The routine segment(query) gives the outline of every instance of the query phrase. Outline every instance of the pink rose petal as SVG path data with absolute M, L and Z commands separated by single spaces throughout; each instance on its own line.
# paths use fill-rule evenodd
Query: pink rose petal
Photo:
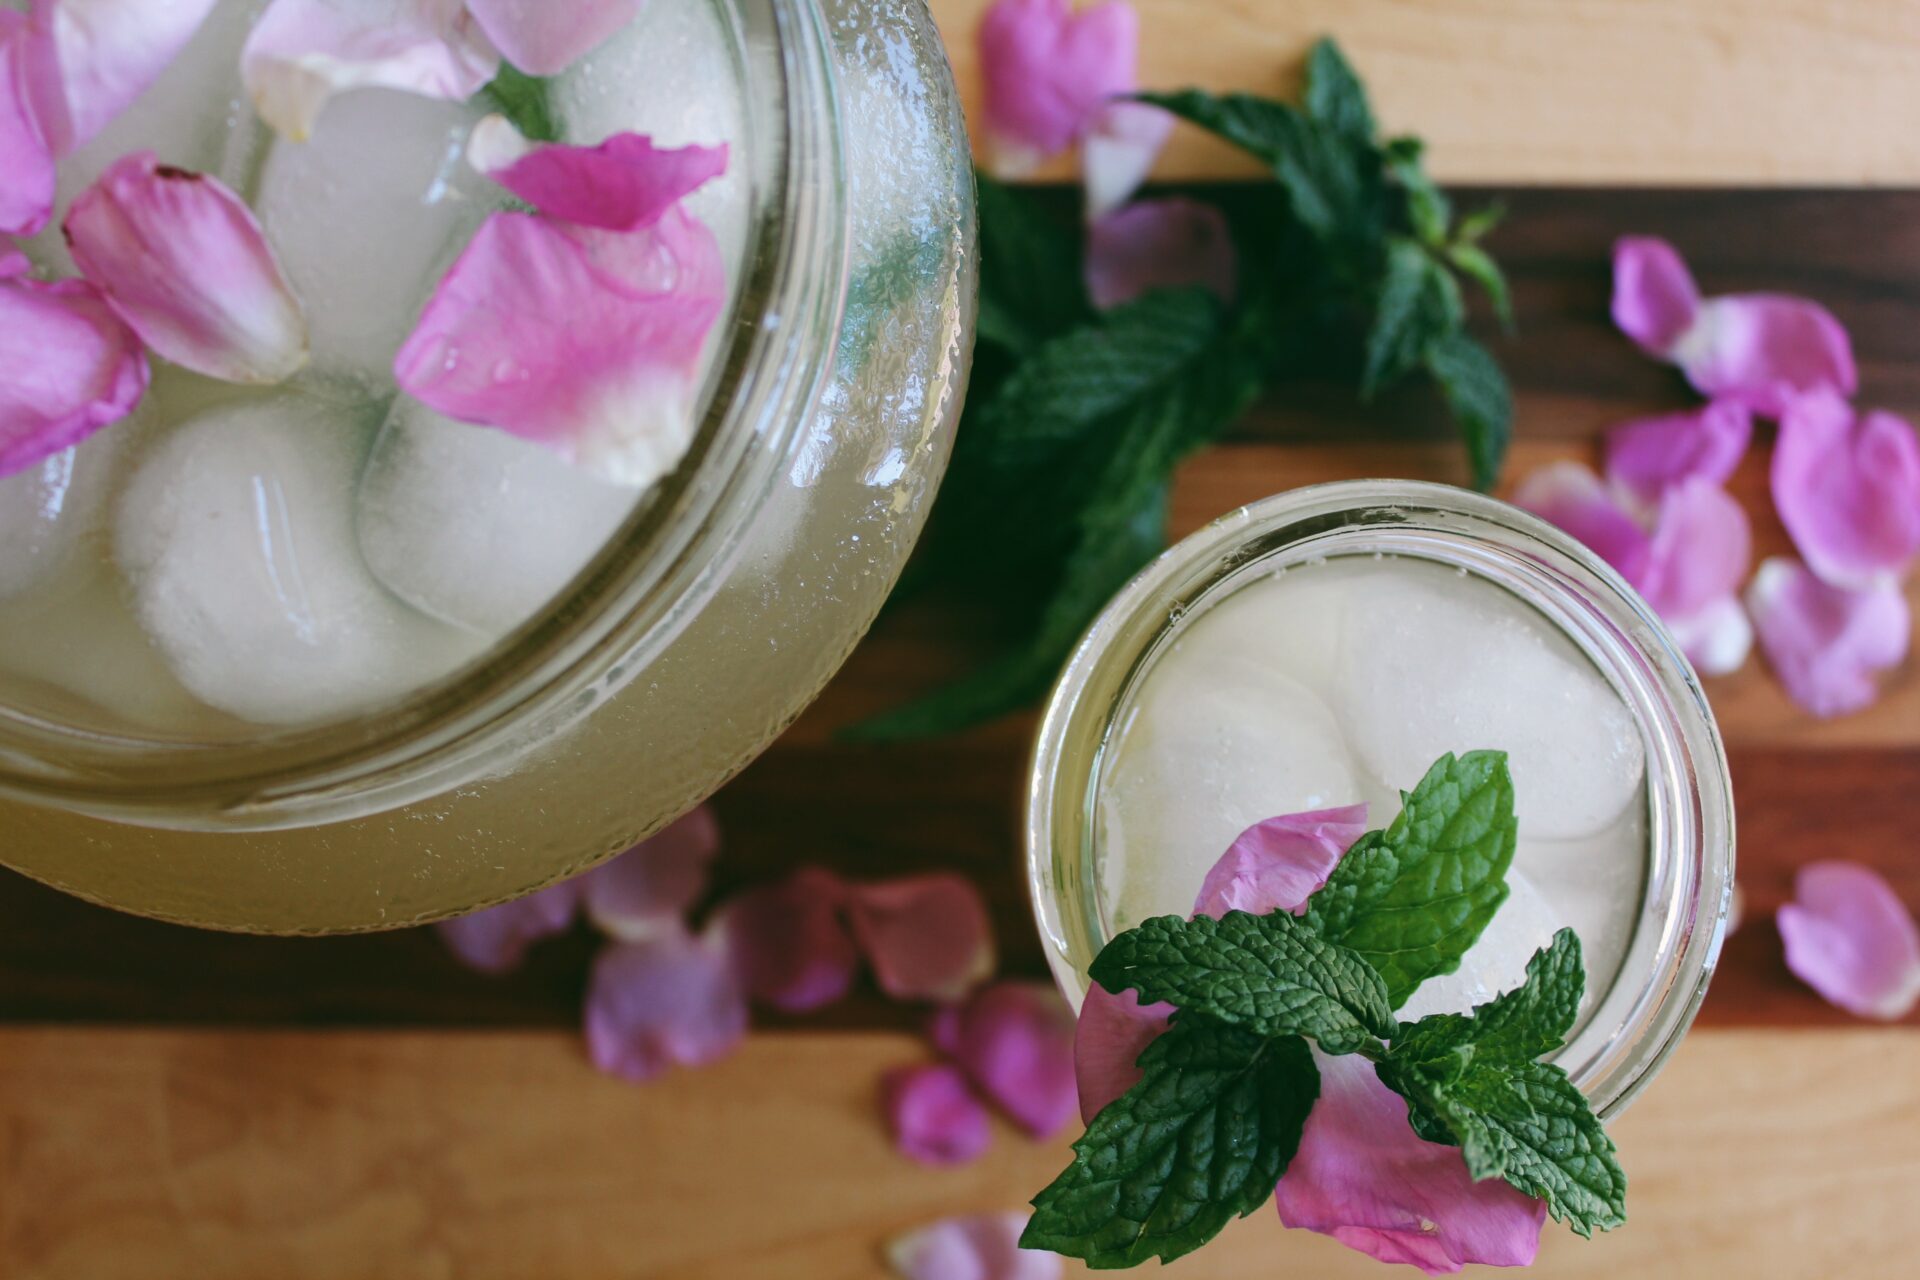
M 1709 603 L 1691 615 L 1666 620 L 1670 633 L 1699 674 L 1707 676 L 1726 676 L 1743 666 L 1751 652 L 1754 640 L 1754 630 L 1745 608 L 1737 595 L 1730 594 Z
M 943 872 L 852 888 L 847 907 L 854 937 L 883 991 L 896 999 L 955 1001 L 993 972 L 995 957 L 990 920 L 979 890 L 966 878 Z
M 957 1009 L 954 1022 L 935 1036 L 985 1095 L 1032 1135 L 1043 1140 L 1060 1131 L 1075 1116 L 1077 1096 L 1075 1077 L 1075 1019 L 1072 1011 L 1054 988 L 1036 983 L 1002 982 L 981 989 Z
M 55 161 L 31 100 L 28 61 L 35 47 L 26 16 L 7 10 L 0 10 L 0 176 L 0 234 L 27 236 L 37 234 L 50 219 L 56 194 Z
M 1175 119 L 1169 112 L 1146 103 L 1125 100 L 1109 102 L 1099 110 L 1082 141 L 1082 175 L 1086 196 L 1086 217 L 1094 223 L 1123 207 L 1146 181 L 1173 130 Z
M 532 441 L 615 483 L 644 488 L 676 466 L 693 437 L 696 383 L 704 340 L 726 301 L 726 272 L 716 239 L 706 227 L 675 206 L 650 227 L 624 233 L 569 226 L 531 215 L 504 212 L 490 216 L 440 284 L 395 362 L 395 374 L 401 388 L 449 418 L 502 429 Z
M 1574 536 L 1616 569 L 1630 583 L 1637 583 L 1646 573 L 1653 542 L 1591 471 L 1570 461 L 1548 465 L 1531 473 L 1517 488 L 1511 501 Z
M 1327 878 L 1347 850 L 1366 830 L 1367 804 L 1284 815 L 1260 822 L 1241 834 L 1208 873 L 1194 903 L 1193 914 L 1218 917 L 1235 910 L 1261 915 L 1277 910 L 1298 911 Z
M 600 953 L 594 964 L 585 1003 L 584 1028 L 590 1056 L 600 1071 L 638 1082 L 655 1078 L 673 1066 L 698 1066 L 728 1055 L 746 1034 L 748 1007 L 724 948 L 711 938 L 693 936 L 682 929 L 663 932 L 643 942 L 612 944 Z
M 677 925 L 706 889 L 708 867 L 719 848 L 719 828 L 711 810 L 702 805 L 614 859 L 580 876 L 582 898 L 588 919 L 605 934 L 620 941 L 636 941 Z
M 563 881 L 531 895 L 436 924 L 436 928 L 447 947 L 466 964 L 480 972 L 499 974 L 517 968 L 531 943 L 567 931 L 576 916 L 579 898 L 578 881 Z
M 1777 923 L 1784 941 L 1788 968 L 1828 1001 L 1861 1017 L 1892 1021 L 1908 1014 L 1920 1000 L 1920 933 L 1911 914 L 1882 876 L 1866 867 L 1844 861 L 1825 861 L 1802 866 L 1796 877 L 1794 901 L 1780 907 Z
M 1664 240 L 1630 236 L 1616 243 L 1612 315 L 1620 329 L 1652 355 L 1677 363 L 1696 388 L 1710 397 L 1739 403 L 1764 416 L 1777 417 L 1795 394 L 1826 388 L 1850 396 L 1857 386 L 1857 370 L 1845 328 L 1824 308 L 1806 299 L 1774 294 L 1731 295 L 1704 300 L 1677 251 Z
M 480 122 L 469 141 L 468 162 L 543 213 L 570 223 L 624 232 L 654 223 L 676 202 L 725 171 L 729 159 L 727 146 L 659 148 L 646 136 L 630 133 L 617 135 L 594 147 L 529 143 L 503 116 L 493 115 Z
M 1813 715 L 1829 717 L 1851 713 L 1870 705 L 1878 696 L 1877 676 L 1897 666 L 1906 655 L 1911 624 L 1908 602 L 1897 587 L 1884 586 L 1857 592 L 1823 582 L 1798 561 L 1775 557 L 1762 563 L 1746 593 L 1760 647 L 1790 696 Z
M 1665 240 L 1648 237 L 1624 237 L 1614 247 L 1612 315 L 1617 327 L 1650 353 L 1665 357 L 1695 323 L 1701 302 L 1699 291 L 1678 252 Z
M 1167 1030 L 1176 1006 L 1163 1002 L 1142 1005 L 1137 991 L 1128 989 L 1116 995 L 1093 983 L 1084 998 L 1076 1026 L 1075 1067 L 1079 1106 L 1083 1122 L 1090 1124 L 1098 1112 L 1130 1090 L 1145 1075 L 1136 1065 L 1145 1048 Z
M 883 1107 L 894 1143 L 900 1153 L 919 1163 L 936 1166 L 962 1164 L 978 1158 L 987 1149 L 991 1136 L 987 1111 L 958 1067 L 944 1064 L 922 1064 L 890 1071 L 882 1080 Z
M 1907 573 L 1920 551 L 1920 441 L 1909 424 L 1892 414 L 1877 411 L 1859 415 L 1832 391 L 1797 398 L 1783 413 L 1771 473 L 1772 491 L 1779 513 L 1810 568 L 1833 585 L 1860 588 L 1896 581 Z
M 106 295 L 114 309 L 162 358 L 212 377 L 238 383 L 272 384 L 291 376 L 308 360 L 304 315 L 257 220 L 239 197 L 215 179 L 159 165 L 151 152 L 126 155 L 74 201 L 63 224 L 69 247 L 81 272 Z
M 0 286 L 0 478 L 25 470 L 134 412 L 148 385 L 149 367 L 138 339 L 92 286 L 78 280 L 46 285 L 20 277 L 26 262 L 18 253 L 6 253 Z
M 1619 424 L 1606 432 L 1606 481 L 1643 510 L 1654 510 L 1666 491 L 1683 480 L 1699 477 L 1722 486 L 1731 476 L 1752 441 L 1752 415 L 1744 405 L 1719 400 L 1700 409 Z
M 1702 304 L 1697 321 L 1670 353 L 1696 388 L 1709 397 L 1734 400 L 1767 417 L 1778 417 L 1796 395 L 1825 389 L 1849 396 L 1857 389 L 1857 374 L 1849 338 L 1835 317 L 1824 308 L 1808 300 L 1780 295 L 1752 294 L 1713 298 Z
M 64 156 L 93 137 L 140 96 L 185 47 L 214 6 L 215 0 L 33 0 L 31 11 L 39 46 L 31 56 L 32 95 L 41 130 L 55 156 Z
M 887 1245 L 888 1263 L 903 1280 L 1058 1280 L 1063 1271 L 1060 1256 L 1048 1252 L 1020 1249 L 1017 1243 L 1029 1220 L 1024 1212 L 967 1216 L 945 1219 L 896 1238 Z
M 467 10 L 510 63 L 532 76 L 555 76 L 624 27 L 640 11 L 640 0 L 467 0 Z
M 1074 14 L 1067 0 L 995 0 L 981 21 L 979 32 L 980 64 L 985 84 L 985 135 L 992 169 L 1002 177 L 1022 177 L 1039 163 L 1071 146 L 1091 126 L 1108 99 L 1135 89 L 1138 34 L 1137 16 L 1125 0 L 1103 0 Z
M 243 80 L 260 116 L 282 136 L 295 141 L 308 139 L 329 97 L 355 88 L 382 87 L 455 102 L 467 101 L 497 75 L 500 56 L 463 0 L 274 0 L 254 28 L 242 54 Z
M 822 868 L 803 867 L 781 882 L 749 889 L 723 905 L 716 926 L 726 939 L 745 990 L 756 1001 L 790 1013 L 807 1012 L 838 1001 L 848 993 L 858 967 L 858 955 L 842 914 L 849 889 L 838 877 Z
M 1320 1075 L 1320 1095 L 1306 1123 L 1301 1144 L 1276 1188 L 1276 1207 L 1285 1226 L 1321 1232 L 1381 1261 L 1409 1264 L 1430 1275 L 1459 1272 L 1464 1265 L 1527 1266 L 1534 1261 L 1546 1206 L 1501 1181 L 1473 1182 L 1459 1148 L 1424 1141 L 1409 1128 L 1406 1102 L 1380 1083 L 1371 1064 L 1357 1056 L 1332 1058 L 1314 1052 Z
M 1084 269 L 1090 298 L 1096 307 L 1106 309 L 1126 303 L 1154 289 L 1201 285 L 1229 303 L 1236 290 L 1237 256 L 1223 215 L 1215 207 L 1180 197 L 1136 202 L 1098 220 L 1090 228 Z
M 1645 567 L 1634 585 L 1663 619 L 1689 618 L 1734 594 L 1745 579 L 1751 563 L 1751 529 L 1743 507 L 1710 480 L 1696 477 L 1671 488 L 1661 502 Z

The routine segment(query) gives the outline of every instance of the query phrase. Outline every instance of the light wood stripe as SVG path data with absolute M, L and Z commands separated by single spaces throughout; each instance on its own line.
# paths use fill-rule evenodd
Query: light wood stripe
M 1250 0 L 1134 0 L 1142 18 L 1142 81 L 1151 86 L 1290 93 L 1310 40 L 1329 32 L 1342 41 L 1373 88 L 1385 126 L 1426 136 L 1434 172 L 1452 182 L 1528 183 L 1820 185 L 1903 184 L 1920 180 L 1920 79 L 1920 6 L 1884 0 Z M 931 0 L 972 108 L 979 99 L 973 29 L 988 0 Z M 1246 167 L 1222 148 L 1184 134 L 1166 157 L 1163 174 L 1183 180 L 1243 173 Z
M 727 1063 L 640 1088 L 596 1076 L 567 1034 L 278 1033 L 11 1029 L 0 1033 L 0 1274 L 12 1280 L 243 1280 L 404 1275 L 412 1277 L 715 1280 L 882 1277 L 877 1247 L 893 1233 L 948 1212 L 1017 1208 L 1062 1165 L 1065 1140 L 1041 1147 L 1001 1126 L 989 1158 L 959 1171 L 920 1170 L 890 1153 L 874 1113 L 877 1074 L 924 1052 L 912 1038 L 880 1034 L 759 1036 Z M 1630 1226 L 1589 1245 L 1549 1224 L 1540 1277 L 1888 1276 L 1906 1273 L 1910 1189 L 1920 1177 L 1920 1096 L 1888 1084 L 1920 1075 L 1920 1035 L 1852 1030 L 1825 1034 L 1700 1032 L 1616 1129 L 1633 1182 Z M 1283 1229 L 1264 1211 L 1180 1266 L 1188 1280 L 1289 1275 L 1376 1280 L 1383 1272 L 1325 1239 Z

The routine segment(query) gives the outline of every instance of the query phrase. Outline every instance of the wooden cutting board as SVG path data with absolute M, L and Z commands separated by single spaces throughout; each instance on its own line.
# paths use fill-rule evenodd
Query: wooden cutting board
M 877 1072 L 922 1053 L 909 1014 L 866 997 L 806 1022 L 772 1026 L 728 1064 L 639 1090 L 594 1075 L 572 1031 L 591 942 L 583 935 L 547 944 L 521 973 L 497 980 L 465 973 L 422 931 L 316 942 L 202 934 L 113 915 L 0 873 L 0 1280 L 132 1277 L 865 1277 L 883 1274 L 876 1247 L 891 1232 L 951 1211 L 1017 1207 L 1059 1167 L 1063 1151 L 1001 1131 L 990 1159 L 958 1172 L 920 1171 L 887 1151 L 873 1108 Z M 1855 336 L 1865 400 L 1919 419 L 1920 413 L 1920 5 L 1848 0 L 1141 0 L 1147 82 L 1284 92 L 1311 37 L 1334 31 L 1375 86 L 1387 126 L 1425 133 L 1436 172 L 1513 208 L 1492 246 L 1513 273 L 1520 336 L 1493 340 L 1516 385 L 1519 433 L 1512 474 L 1559 457 L 1592 457 L 1597 430 L 1613 420 L 1689 403 L 1676 377 L 1635 354 L 1605 321 L 1608 246 L 1628 231 L 1672 237 L 1713 292 L 1762 287 L 1808 293 L 1831 305 Z M 1769 918 L 1801 861 L 1838 854 L 1874 863 L 1920 906 L 1920 679 L 1904 670 L 1872 712 L 1825 724 L 1800 716 L 1757 663 L 1710 689 L 1732 755 L 1749 923 L 1730 942 L 1698 1032 L 1618 1130 L 1634 1185 L 1632 1226 L 1592 1246 L 1549 1232 L 1543 1276 L 1905 1275 L 1903 1224 L 1920 1154 L 1920 1039 L 1909 1028 L 1860 1030 L 1787 975 Z M 860 876 L 950 866 L 986 887 L 1009 972 L 1041 973 L 1017 873 L 1014 807 L 1031 720 L 1020 716 L 944 742 L 874 750 L 834 742 L 833 729 L 938 683 L 981 652 L 987 622 L 962 600 L 930 600 L 890 617 L 806 718 L 720 797 L 726 884 L 751 882 L 811 860 Z M 1462 461 L 1429 397 L 1410 393 L 1362 410 L 1333 386 L 1293 388 L 1184 470 L 1175 496 L 1176 535 L 1260 495 L 1314 481 L 1376 474 L 1462 480 Z M 1389 1275 L 1261 1214 L 1180 1267 L 1188 1278 Z M 1735 480 L 1766 555 L 1787 545 L 1765 502 L 1765 455 L 1757 452 Z M 1182 134 L 1167 159 L 1174 178 L 1212 181 L 1242 174 L 1223 152 Z M 968 33 L 985 0 L 937 0 L 964 84 L 973 82 Z

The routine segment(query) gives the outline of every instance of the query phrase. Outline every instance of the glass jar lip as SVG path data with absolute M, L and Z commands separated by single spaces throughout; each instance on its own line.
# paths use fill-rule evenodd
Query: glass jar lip
M 751 9 L 773 56 L 747 99 L 754 169 L 749 241 L 732 314 L 706 395 L 704 416 L 686 460 L 562 596 L 479 661 L 397 704 L 317 727 L 263 733 L 246 744 L 185 745 L 81 733 L 0 707 L 0 796 L 146 825 L 202 829 L 259 830 L 347 819 L 403 805 L 494 769 L 530 745 L 529 723 L 554 727 L 582 717 L 677 634 L 725 577 L 831 370 L 838 317 L 843 307 L 847 233 L 839 109 L 825 21 L 816 0 L 721 0 L 727 10 Z
M 1631 663 L 1625 670 L 1603 669 L 1647 734 L 1650 868 L 1634 936 L 1620 970 L 1559 1058 L 1607 1119 L 1621 1111 L 1662 1066 L 1696 1016 L 1724 940 L 1733 880 L 1733 808 L 1723 746 L 1696 676 L 1662 623 L 1620 576 L 1580 543 L 1530 514 L 1481 494 L 1414 480 L 1355 480 L 1292 490 L 1239 508 L 1172 546 L 1124 587 L 1083 635 L 1049 697 L 1033 747 L 1024 802 L 1025 861 L 1032 906 L 1055 981 L 1075 1003 L 1085 989 L 1084 968 L 1106 939 L 1097 894 L 1066 891 L 1074 880 L 1092 884 L 1092 813 L 1114 717 L 1164 644 L 1214 603 L 1275 568 L 1281 555 L 1348 543 L 1333 554 L 1365 554 L 1351 535 L 1360 530 L 1379 540 L 1440 536 L 1465 547 L 1482 538 L 1489 553 L 1545 592 L 1565 591 L 1563 605 L 1587 616 L 1552 616 L 1555 625 L 1609 628 Z M 1637 989 L 1624 980 L 1638 963 L 1649 970 Z M 1589 637 L 1567 632 L 1592 657 Z

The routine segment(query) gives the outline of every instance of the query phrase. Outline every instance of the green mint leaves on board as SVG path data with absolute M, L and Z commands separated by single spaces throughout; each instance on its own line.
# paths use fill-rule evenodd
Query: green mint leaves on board
M 1204 1245 L 1231 1221 L 1263 1206 L 1296 1149 L 1318 1091 L 1319 1077 L 1305 1041 L 1297 1037 L 1266 1038 L 1221 1023 L 1182 1016 L 1143 1052 L 1138 1064 L 1145 1074 L 1138 1085 L 1099 1113 L 1075 1145 L 1074 1163 L 1034 1201 L 1036 1210 L 1021 1245 L 1081 1258 L 1095 1268 L 1128 1268 L 1155 1257 L 1168 1262 Z
M 1580 944 L 1565 928 L 1528 963 L 1525 983 L 1466 1013 L 1396 1023 L 1392 1014 L 1426 978 L 1454 970 L 1504 899 L 1515 828 L 1513 787 L 1503 752 L 1478 751 L 1439 759 L 1404 801 L 1395 822 L 1358 840 L 1302 915 L 1229 912 L 1220 919 L 1157 917 L 1115 937 L 1095 960 L 1090 975 L 1101 986 L 1178 1006 L 1170 1028 L 1139 1057 L 1143 1079 L 1094 1117 L 1068 1168 L 1038 1196 L 1022 1245 L 1079 1257 L 1095 1268 L 1132 1267 L 1154 1256 L 1166 1262 L 1201 1247 L 1233 1219 L 1261 1207 L 1297 1150 L 1320 1084 L 1308 1047 L 1329 1055 L 1362 1054 L 1386 1086 L 1407 1100 L 1410 1126 L 1424 1139 L 1458 1147 L 1474 1179 L 1503 1178 L 1583 1236 L 1624 1223 L 1626 1182 L 1611 1141 L 1585 1099 L 1560 1068 L 1539 1060 L 1561 1048 L 1573 1028 L 1585 984 Z
M 1506 452 L 1512 409 L 1506 380 L 1492 354 L 1467 334 L 1463 280 L 1486 292 L 1503 323 L 1509 312 L 1504 280 L 1481 242 L 1499 219 L 1497 208 L 1456 216 L 1447 197 L 1424 173 L 1418 139 L 1381 140 L 1365 88 L 1336 45 L 1322 40 L 1311 52 L 1301 104 L 1197 90 L 1143 96 L 1259 158 L 1275 180 L 1192 192 L 1225 214 L 1241 266 L 1231 305 L 1198 288 L 1156 291 L 1102 313 L 1090 303 L 1083 280 L 1086 227 L 1068 193 L 1006 186 L 979 175 L 980 275 L 976 352 L 966 410 L 932 528 L 901 595 L 931 581 L 974 587 L 1006 614 L 1006 639 L 998 655 L 954 683 L 853 729 L 850 736 L 873 740 L 930 736 L 966 728 L 1043 697 L 1079 637 L 1110 596 L 1165 547 L 1167 499 L 1174 470 L 1184 457 L 1221 439 L 1257 400 L 1301 379 L 1350 374 L 1362 398 L 1416 378 L 1433 383 L 1462 435 L 1477 484 L 1492 486 Z

